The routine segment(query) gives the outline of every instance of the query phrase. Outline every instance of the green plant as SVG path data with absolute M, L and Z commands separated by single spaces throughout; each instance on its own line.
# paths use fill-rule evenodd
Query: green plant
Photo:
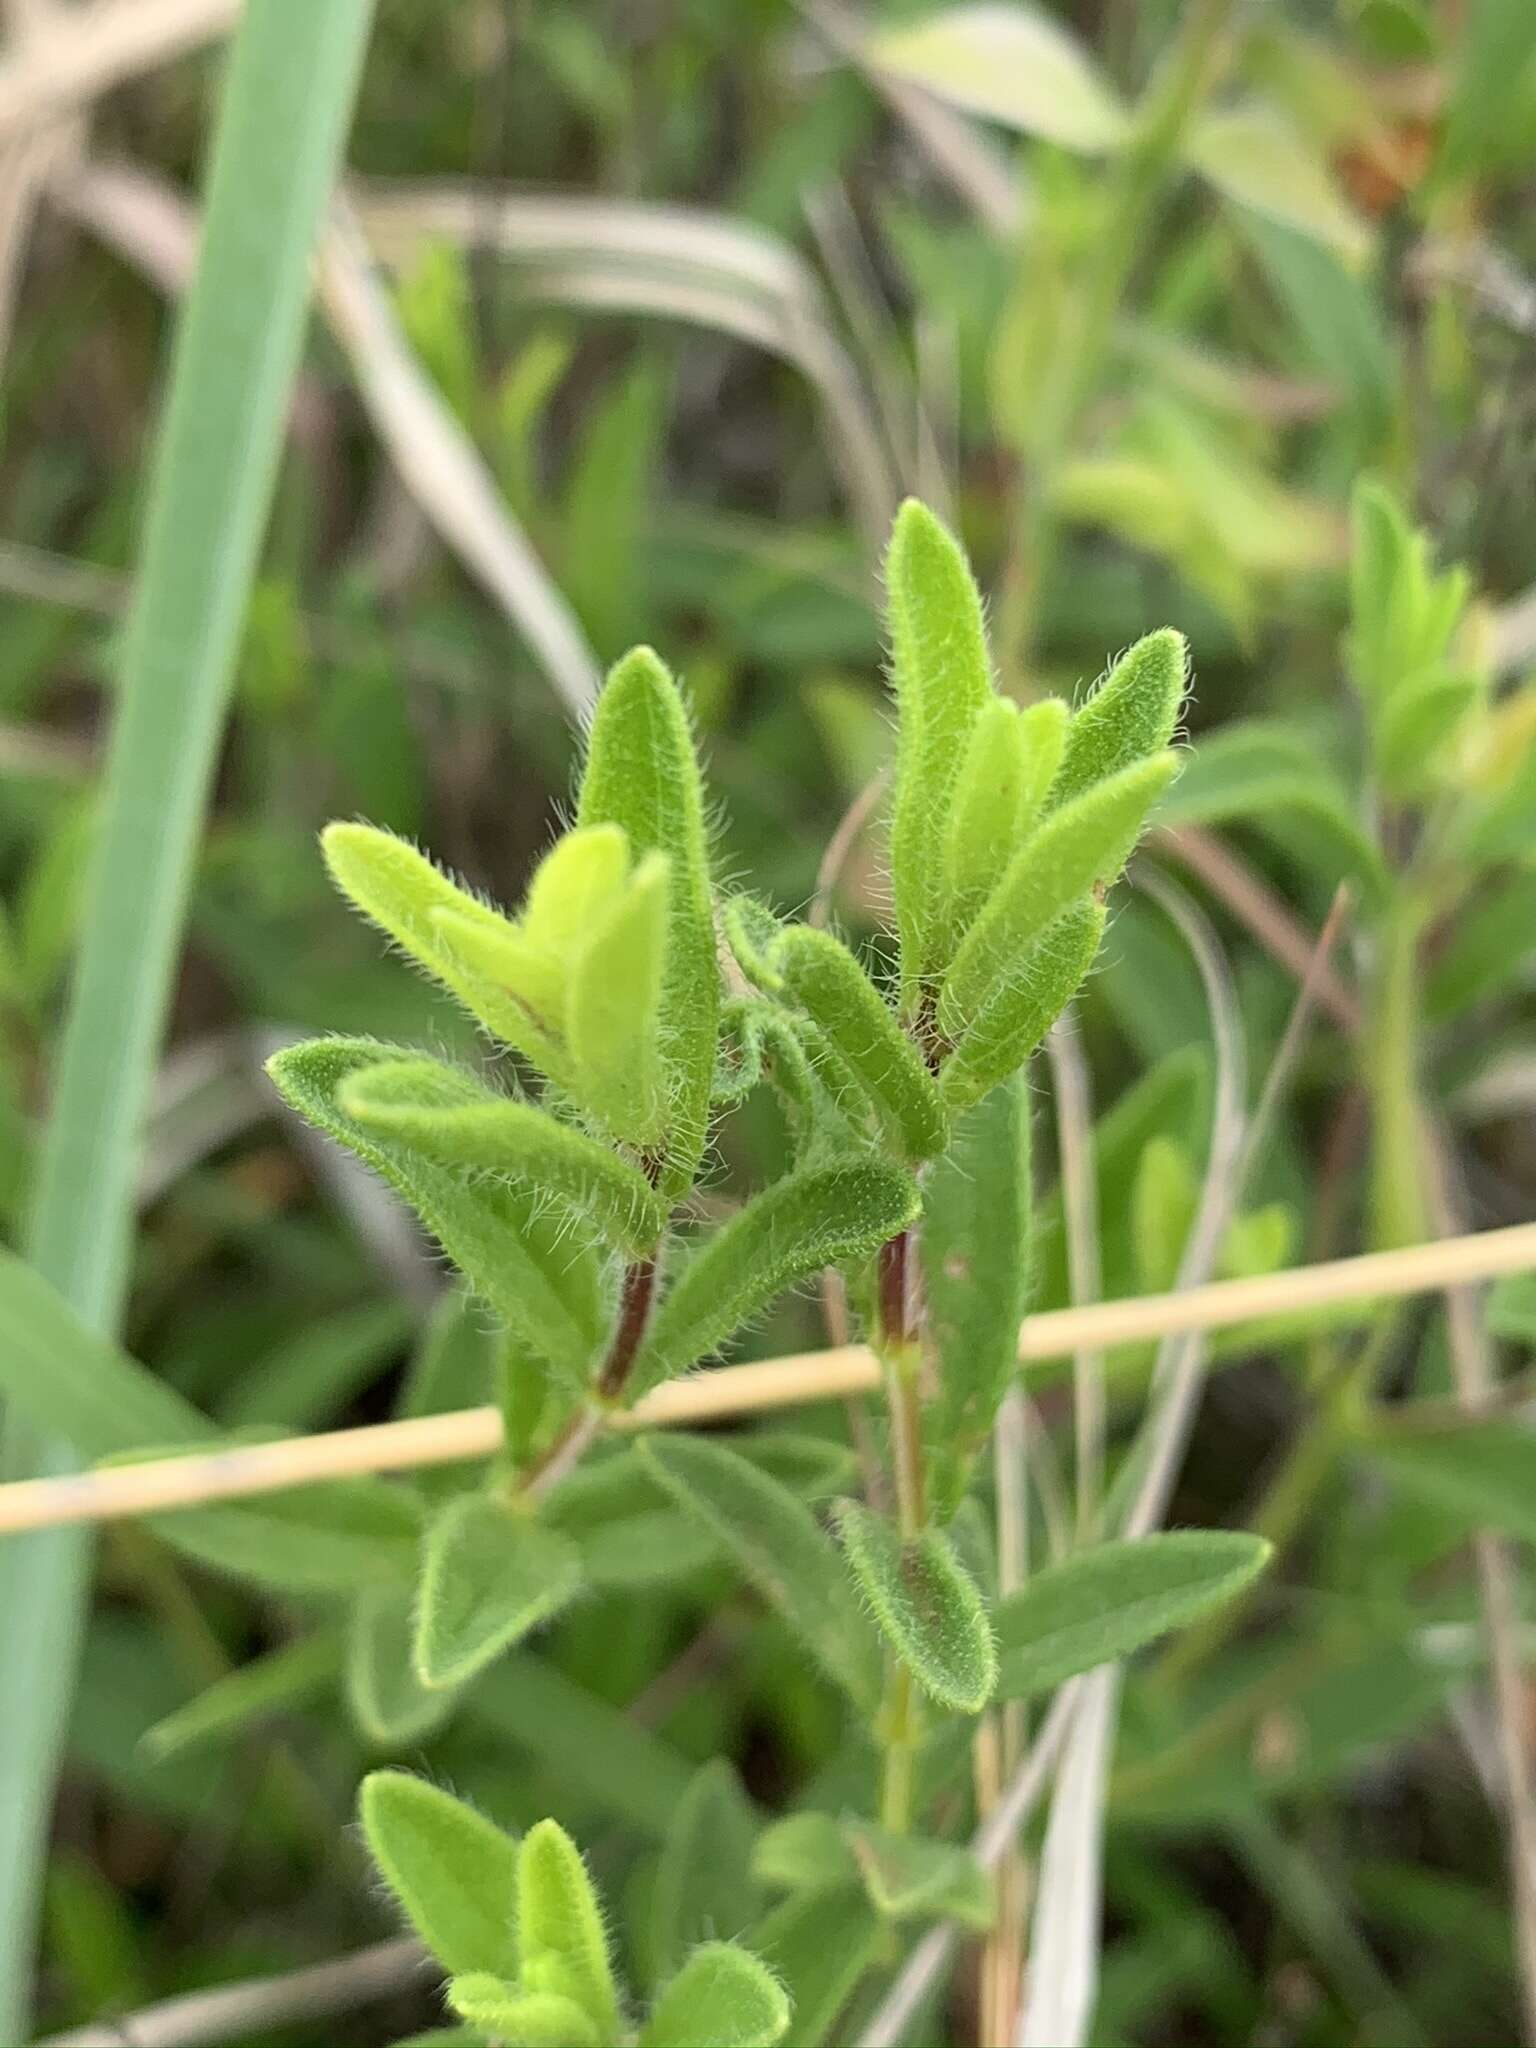
M 1265 1555 L 1254 1538 L 1181 1536 L 1087 1549 L 1054 1585 L 996 1600 L 973 1512 L 983 1452 L 1013 1377 L 1031 1234 L 1029 1120 L 1020 1071 L 1091 967 L 1110 889 L 1173 774 L 1187 655 L 1177 633 L 1157 632 L 1133 647 L 1074 711 L 1051 699 L 1023 711 L 995 692 L 977 592 L 960 548 L 931 512 L 906 504 L 886 561 L 899 744 L 890 828 L 897 964 L 888 980 L 832 933 L 791 922 L 713 882 L 701 773 L 682 695 L 654 653 L 636 649 L 612 670 L 593 717 L 573 824 L 544 856 L 515 918 L 461 888 L 406 842 L 365 825 L 331 825 L 323 846 L 333 880 L 389 939 L 522 1063 L 516 1091 L 413 1050 L 358 1038 L 309 1040 L 276 1054 L 268 1070 L 291 1105 L 409 1200 L 496 1322 L 505 1453 L 484 1476 L 428 1503 L 409 1636 L 412 1726 L 584 1592 L 603 1507 L 582 1490 L 623 1481 L 660 1506 L 675 1555 L 696 1535 L 731 1559 L 820 1667 L 879 1751 L 878 1824 L 800 1823 L 802 1862 L 769 1859 L 793 1895 L 853 1877 L 887 1919 L 985 1883 L 962 1849 L 925 1838 L 935 1788 L 919 1776 L 945 1728 L 1130 1650 L 1238 1588 Z M 448 2000 L 466 2021 L 507 2042 L 616 2042 L 622 2030 L 595 1906 L 574 1850 L 547 1822 L 518 1851 L 515 1914 L 499 1835 L 430 1788 L 384 1775 L 364 1789 L 365 1826 L 390 1882 L 450 1973 Z M 885 1371 L 892 1514 L 874 1473 L 868 1500 L 837 1500 L 828 1530 L 794 1480 L 752 1458 L 750 1442 L 657 1435 L 594 1460 L 607 1421 L 658 1382 L 706 1362 L 787 1289 L 838 1268 Z M 775 1982 L 743 1952 L 714 1943 L 683 1958 L 639 2039 L 771 2041 L 785 2022 Z M 716 1119 L 762 1091 L 779 1101 L 790 1143 L 788 1168 L 708 1229 L 690 1219 Z M 369 1630 L 400 1628 L 371 1596 L 354 1627 Z

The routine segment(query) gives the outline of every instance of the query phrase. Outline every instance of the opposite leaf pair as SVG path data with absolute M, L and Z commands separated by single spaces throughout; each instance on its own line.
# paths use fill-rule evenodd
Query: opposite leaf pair
M 637 2034 L 623 2016 L 600 1905 L 578 1850 L 554 1821 L 543 1821 L 519 1843 L 467 1806 L 422 1780 L 383 1770 L 363 1781 L 360 1805 L 364 1832 L 375 1860 L 409 1919 L 448 1974 L 447 2002 L 478 2033 L 509 2048 L 612 2048 L 633 2040 L 638 2048 L 773 2048 L 789 2024 L 789 2006 L 780 1984 L 756 1957 L 730 1942 L 707 1942 L 694 1949 L 660 1992 Z

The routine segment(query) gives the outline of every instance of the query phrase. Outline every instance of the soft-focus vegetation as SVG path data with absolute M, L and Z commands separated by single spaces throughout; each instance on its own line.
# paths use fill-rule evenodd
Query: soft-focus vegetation
M 1531 1687 L 1536 1278 L 1365 1302 L 1315 1299 L 1309 1267 L 1536 1216 L 1536 212 L 1536 27 L 1527 0 L 1099 0 L 1099 4 L 407 5 L 11 0 L 0 59 L 0 1371 L 6 1479 L 498 1404 L 501 1455 L 0 1541 L 0 2034 L 29 2039 L 225 1986 L 245 1989 L 133 2033 L 145 2041 L 1286 2044 L 1536 2043 L 1536 1694 Z M 687 1372 L 869 1339 L 884 1383 L 775 1414 L 617 1438 L 607 1418 Z M 1264 1319 L 1014 1364 L 1020 1316 L 1290 1273 Z

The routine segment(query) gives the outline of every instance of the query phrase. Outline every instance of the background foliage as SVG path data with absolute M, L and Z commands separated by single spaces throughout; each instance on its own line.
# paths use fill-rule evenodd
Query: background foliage
M 160 1383 L 78 1449 L 92 1457 L 222 1427 L 315 1428 L 483 1399 L 486 1333 L 375 1186 L 281 1115 L 260 1063 L 290 1038 L 330 1029 L 465 1054 L 469 1029 L 335 904 L 315 840 L 327 819 L 360 817 L 429 845 L 474 887 L 515 903 L 573 790 L 574 735 L 603 665 L 643 639 L 684 674 L 719 810 L 716 865 L 786 911 L 812 901 L 826 842 L 890 754 L 877 566 L 898 497 L 916 489 L 963 530 L 988 595 L 1003 686 L 1076 698 L 1114 651 L 1167 622 L 1193 646 L 1192 753 L 1147 862 L 1191 888 L 1216 928 L 1254 1091 L 1275 1057 L 1309 940 L 1349 884 L 1334 974 L 1220 1253 L 1223 1271 L 1254 1271 L 1531 1215 L 1536 413 L 1532 210 L 1536 35 L 1521 0 L 871 10 L 820 4 L 417 7 L 381 0 L 238 666 L 142 1168 L 126 1345 Z M 332 1956 L 395 1931 L 349 1823 L 360 1775 L 402 1761 L 521 1828 L 552 1812 L 581 1842 L 616 1924 L 625 1979 L 652 1992 L 696 1939 L 757 1928 L 797 1997 L 796 2039 L 852 2038 L 877 1986 L 931 1911 L 888 1883 L 877 1925 L 858 1882 L 808 1912 L 785 1817 L 853 1799 L 836 1695 L 707 1537 L 681 1571 L 666 1493 L 595 1472 L 567 1530 L 602 1587 L 483 1675 L 451 1721 L 404 1679 L 406 1618 L 382 1595 L 345 1637 L 303 1576 L 313 1543 L 210 1514 L 196 1563 L 138 1524 L 108 1532 L 88 1621 L 42 1911 L 41 2007 L 50 2026 Z M 1511 1891 L 1500 1725 L 1529 1695 L 1487 1685 L 1485 1520 L 1528 1541 L 1535 1488 L 1517 1381 L 1486 1442 L 1454 1424 L 1454 1398 L 1525 1367 L 1536 1302 L 1517 1280 L 1460 1329 L 1441 1306 L 1222 1337 L 1171 1519 L 1266 1530 L 1286 1554 L 1250 1596 L 1132 1673 L 1106 1803 L 1107 1918 L 1095 2040 L 1466 2043 L 1515 2037 L 1533 1907 Z M 173 294 L 189 273 L 203 153 L 224 75 L 215 7 L 107 82 L 38 53 L 84 48 L 82 17 L 15 4 L 0 73 L 7 334 L 0 546 L 0 1209 L 8 1242 L 25 1244 L 94 834 L 105 714 L 134 669 L 124 629 Z M 1137 887 L 1120 894 L 1072 1042 L 1036 1069 L 1037 1306 L 1174 1284 L 1231 1063 L 1182 927 Z M 1071 1386 L 1040 1376 L 1032 1541 L 1044 1560 L 1072 1538 Z M 849 1426 L 831 1405 L 755 1446 L 814 1495 L 846 1489 Z M 718 1131 L 711 1192 L 721 1205 L 782 1162 L 787 1134 L 759 1095 Z M 856 831 L 827 889 L 840 929 L 862 943 L 885 915 L 879 837 Z M 329 2039 L 385 2042 L 433 2021 L 435 2001 L 408 1979 L 386 2000 L 326 2022 Z M 1109 1358 L 1109 1473 L 1145 1396 L 1150 1354 Z M 823 1342 L 820 1304 L 785 1298 L 734 1356 Z M 932 2028 L 976 2039 L 975 1971 L 966 1964 Z M 229 1578 L 243 1550 L 292 1574 L 280 1595 Z M 60 1399 L 48 1342 L 7 1346 Z M 1528 1554 L 1514 1549 L 1513 1624 L 1529 1605 Z M 1448 1168 L 1444 1194 L 1422 1166 L 1426 1123 Z

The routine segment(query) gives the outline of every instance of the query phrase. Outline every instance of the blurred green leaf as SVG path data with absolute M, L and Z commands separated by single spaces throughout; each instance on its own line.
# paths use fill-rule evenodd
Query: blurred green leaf
M 877 1644 L 834 1545 L 801 1501 L 724 1445 L 702 1438 L 653 1432 L 638 1447 L 670 1494 L 715 1535 L 759 1592 L 783 1617 L 826 1671 L 862 1709 L 871 1710 L 880 1690 Z
M 457 1687 L 574 1599 L 581 1585 L 580 1553 L 569 1539 L 487 1494 L 470 1494 L 448 1504 L 431 1520 L 425 1541 L 415 1619 L 412 1657 L 417 1678 L 428 1689 Z
M 1179 1531 L 1095 1546 L 1037 1573 L 1024 1588 L 1001 1602 L 995 1614 L 999 1658 L 998 1697 L 1012 1700 L 1050 1689 L 1074 1675 L 1129 1654 L 1232 1597 L 1255 1577 L 1270 1556 L 1270 1546 L 1255 1536 L 1225 1531 Z
M 881 34 L 869 44 L 869 56 L 878 67 L 905 77 L 964 110 L 1067 148 L 1097 154 L 1117 149 L 1130 133 L 1127 112 L 1079 43 L 1056 18 L 1019 0 L 980 0 L 943 9 L 918 25 Z

